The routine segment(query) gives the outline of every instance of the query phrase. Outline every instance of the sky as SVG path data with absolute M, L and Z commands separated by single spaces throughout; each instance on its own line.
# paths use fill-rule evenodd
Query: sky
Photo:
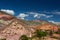
M 36 20 L 34 19 L 42 20 L 46 20 L 52 22 L 60 22 L 60 0 L 0 0 L 0 10 L 3 11 L 4 11 L 8 13 L 17 17 L 21 19 L 28 20 Z

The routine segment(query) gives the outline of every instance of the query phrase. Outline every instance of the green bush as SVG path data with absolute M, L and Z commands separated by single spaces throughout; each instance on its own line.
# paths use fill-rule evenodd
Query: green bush
M 20 40 L 28 40 L 28 37 L 26 35 L 22 35 L 19 39 Z
M 42 30 L 38 30 L 35 32 L 35 36 L 39 38 L 41 38 L 47 35 L 47 32 L 41 31 Z

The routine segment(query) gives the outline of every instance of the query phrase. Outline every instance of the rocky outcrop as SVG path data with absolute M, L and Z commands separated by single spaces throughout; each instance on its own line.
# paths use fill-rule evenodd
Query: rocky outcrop
M 36 30 L 41 30 L 39 29 L 44 30 L 50 30 L 57 31 L 58 29 L 59 28 L 55 25 L 49 23 L 45 21 L 36 20 L 32 21 L 27 21 L 19 19 L 17 19 L 17 18 L 12 16 L 12 15 L 7 14 L 4 12 L 0 11 L 0 38 L 6 38 L 8 40 L 18 40 L 20 36 L 25 34 L 26 35 L 30 37 L 34 34 L 31 34 Z

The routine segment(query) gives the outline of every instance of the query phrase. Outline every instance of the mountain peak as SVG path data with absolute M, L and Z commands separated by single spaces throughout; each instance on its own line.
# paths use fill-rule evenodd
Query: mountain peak
M 4 19 L 7 20 L 8 19 L 9 20 L 13 18 L 13 16 L 5 12 L 1 11 L 0 12 L 0 19 Z

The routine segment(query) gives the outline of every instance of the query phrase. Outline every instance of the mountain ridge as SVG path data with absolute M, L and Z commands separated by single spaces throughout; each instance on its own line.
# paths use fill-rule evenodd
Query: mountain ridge
M 15 17 L 9 14 L 5 14 L 5 12 L 0 12 L 0 14 L 3 14 L 1 15 L 2 17 L 0 18 L 0 27 L 2 27 L 0 28 L 1 29 L 0 31 L 2 32 L 0 32 L 0 38 L 6 38 L 7 40 L 18 40 L 21 35 L 26 35 L 30 37 L 33 35 L 33 33 L 35 30 L 53 30 L 53 31 L 58 31 L 58 28 L 59 28 L 57 25 L 52 24 L 53 23 L 47 22 L 47 21 L 43 21 L 43 20 L 31 20 L 31 21 L 21 20 L 21 19 L 18 19 Z M 4 16 L 3 16 L 4 15 Z M 2 29 L 1 28 L 2 28 Z M 17 37 L 17 38 L 16 38 Z

